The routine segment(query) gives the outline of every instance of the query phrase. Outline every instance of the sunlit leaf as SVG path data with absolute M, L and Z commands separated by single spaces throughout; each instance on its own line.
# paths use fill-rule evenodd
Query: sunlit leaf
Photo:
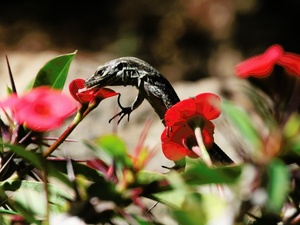
M 183 190 L 169 190 L 171 191 L 166 191 L 160 192 L 153 194 L 154 200 L 156 200 L 169 206 L 175 209 L 180 209 L 184 201 L 184 199 L 186 192 Z
M 283 205 L 285 200 L 286 200 L 289 189 L 290 191 L 289 181 L 290 177 L 286 165 L 281 161 L 277 159 L 275 159 L 269 164 L 268 169 L 269 180 L 268 185 L 268 199 L 267 206 L 271 212 L 278 213 L 281 211 Z
M 89 140 L 83 140 L 83 142 L 88 149 L 92 151 L 93 151 L 93 152 L 97 157 L 103 161 L 108 165 L 110 165 L 112 163 L 112 159 L 111 155 L 106 153 L 106 151 L 102 151 L 97 144 L 98 143 L 93 142 Z
M 201 195 L 198 193 L 190 193 L 185 196 L 182 206 L 182 210 L 175 210 L 173 214 L 173 215 L 180 224 L 193 225 L 197 225 L 206 224 L 207 220 L 207 218 L 205 215 L 204 210 L 201 205 L 202 199 Z
M 98 138 L 96 142 L 100 149 L 101 149 L 104 151 L 113 158 L 115 159 L 116 163 L 120 163 L 127 166 L 131 166 L 131 162 L 129 157 L 128 157 L 126 144 L 125 143 L 123 139 L 114 134 L 107 134 Z
M 189 192 L 189 188 L 185 183 L 182 176 L 177 172 L 176 171 L 172 171 L 166 175 L 166 178 L 169 184 L 172 188 L 173 189 L 169 191 L 165 191 L 153 194 L 153 195 L 157 200 L 166 204 L 174 208 L 181 208 L 182 205 L 186 194 L 187 193 Z
M 55 89 L 63 89 L 68 73 L 70 66 L 71 63 L 75 56 L 77 51 L 73 52 L 75 53 L 65 54 L 57 57 L 51 60 L 44 65 L 40 70 L 35 78 L 35 80 L 29 84 L 29 88 L 32 88 L 46 85 L 51 87 Z
M 187 183 L 191 185 L 213 184 L 232 184 L 238 181 L 242 171 L 242 166 L 236 166 L 222 167 L 212 168 L 207 166 L 203 163 L 200 162 L 202 161 L 191 159 L 187 159 L 188 165 L 187 169 L 183 175 Z
M 202 194 L 195 192 L 191 192 L 186 194 L 182 206 L 181 210 L 174 210 L 173 215 L 179 224 L 196 225 L 201 224 L 208 224 L 208 221 L 224 221 L 224 213 L 226 209 L 226 203 L 221 199 L 223 198 L 215 194 L 209 193 Z M 228 221 L 228 218 L 225 219 Z M 215 223 L 220 224 L 222 223 Z
M 27 208 L 27 206 L 23 206 L 22 203 L 17 202 L 19 201 L 14 201 L 13 204 L 14 208 L 19 212 L 19 214 L 23 216 L 27 222 L 30 222 L 30 224 L 41 225 L 42 223 L 42 222 L 37 220 L 35 217 L 35 215 L 33 211 L 32 212 L 30 208 Z
M 0 209 L 0 215 L 2 213 L 15 215 L 16 214 L 18 213 L 12 210 Z M 0 224 L 1 224 L 1 223 L 0 222 Z
M 6 191 L 10 191 L 9 197 L 16 203 L 17 202 L 21 207 L 27 211 L 31 211 L 33 215 L 45 215 L 47 203 L 46 200 L 45 184 L 43 182 L 29 181 L 20 181 L 8 180 L 0 183 L 1 188 Z M 67 200 L 71 200 L 72 198 L 66 191 L 53 184 L 47 184 L 49 193 L 49 200 L 50 208 L 51 212 L 61 212 L 61 210 L 65 208 L 67 204 Z
M 149 171 L 141 170 L 143 171 L 139 171 L 137 175 L 137 182 L 140 184 L 148 184 L 152 182 L 160 181 L 166 179 L 166 176 L 162 174 L 157 172 Z
M 300 115 L 298 114 L 293 114 L 288 120 L 285 125 L 283 131 L 284 135 L 288 138 L 292 138 L 298 136 L 300 132 Z

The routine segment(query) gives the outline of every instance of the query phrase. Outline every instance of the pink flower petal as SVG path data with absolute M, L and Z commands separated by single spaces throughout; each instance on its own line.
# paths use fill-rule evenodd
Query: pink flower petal
M 0 103 L 0 108 L 4 108 L 8 107 L 10 108 L 14 107 L 18 104 L 19 100 L 18 96 L 15 94 L 11 94 L 7 99 L 1 102 Z
M 26 93 L 20 97 L 16 97 L 16 95 L 11 96 L 7 100 L 3 102 L 3 106 L 9 107 L 13 110 L 15 118 L 19 124 L 25 124 L 29 128 L 38 131 L 46 131 L 58 128 L 63 122 L 67 118 L 71 115 L 76 111 L 76 103 L 73 99 L 57 90 L 52 89 L 49 87 L 39 87 L 31 90 Z

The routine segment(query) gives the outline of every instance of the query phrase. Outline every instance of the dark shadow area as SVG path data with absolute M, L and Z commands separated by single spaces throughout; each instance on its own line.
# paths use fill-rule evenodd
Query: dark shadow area
M 101 1 L 86 1 L 78 3 L 71 1 L 28 1 L 6 1 L 1 4 L 0 15 L 0 48 L 6 51 L 39 51 L 52 50 L 62 52 L 74 51 L 94 53 L 105 52 L 120 56 L 130 55 L 142 58 L 167 74 L 172 74 L 171 81 L 180 80 L 194 81 L 209 76 L 222 76 L 226 69 L 221 68 L 224 62 L 232 66 L 235 62 L 227 52 L 233 52 L 235 57 L 245 58 L 262 52 L 269 46 L 275 43 L 281 44 L 287 51 L 300 52 L 299 35 L 299 26 L 300 18 L 298 14 L 300 2 L 296 0 L 283 1 L 259 0 L 213 0 L 207 1 L 175 0 L 169 0 Z

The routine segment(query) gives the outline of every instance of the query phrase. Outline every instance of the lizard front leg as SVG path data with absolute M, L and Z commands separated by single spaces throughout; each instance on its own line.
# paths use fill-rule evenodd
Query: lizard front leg
M 131 105 L 132 106 L 127 107 L 123 107 L 120 102 L 120 99 L 121 95 L 119 92 L 118 97 L 118 104 L 121 109 L 121 111 L 110 119 L 109 122 L 109 123 L 115 118 L 119 116 L 120 116 L 119 120 L 118 121 L 118 125 L 120 122 L 124 117 L 124 116 L 128 115 L 128 120 L 129 122 L 130 114 L 131 112 L 140 106 L 144 99 L 143 95 L 139 92 L 137 96 Z

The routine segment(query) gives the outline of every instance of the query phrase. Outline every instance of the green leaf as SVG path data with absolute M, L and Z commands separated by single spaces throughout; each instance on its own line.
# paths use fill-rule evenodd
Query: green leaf
M 42 168 L 41 157 L 41 156 L 33 152 L 31 152 L 27 150 L 20 146 L 16 145 L 14 145 L 6 143 L 2 143 L 3 145 L 4 146 L 8 148 L 12 151 L 14 152 L 20 157 L 34 165 L 36 167 L 40 169 Z
M 174 208 L 181 208 L 182 205 L 186 194 L 190 191 L 183 178 L 178 172 L 174 171 L 170 171 L 167 175 L 166 177 L 169 184 L 173 189 L 168 191 L 160 192 L 153 194 L 153 195 L 157 200 L 166 204 Z
M 127 153 L 127 148 L 125 143 L 123 139 L 114 134 L 109 134 L 102 136 L 96 140 L 98 147 L 104 151 L 110 156 L 114 159 L 117 164 L 121 163 L 121 167 L 126 166 L 130 167 L 131 166 L 131 162 L 129 157 Z
M 33 88 L 46 85 L 47 86 L 51 86 L 52 88 L 62 90 L 64 86 L 68 73 L 70 66 L 71 63 L 75 56 L 77 51 L 73 52 L 75 53 L 65 54 L 57 57 L 51 60 L 47 63 L 45 64 L 43 68 L 41 68 L 36 77 L 34 81 L 30 84 L 31 88 Z
M 202 195 L 197 192 L 191 192 L 186 194 L 183 202 L 181 210 L 174 210 L 173 215 L 176 219 L 179 224 L 192 225 L 197 225 L 206 224 L 210 221 L 216 221 L 217 219 L 222 220 L 222 216 L 224 216 L 224 212 L 226 209 L 226 204 L 222 198 L 218 195 L 211 193 L 207 193 Z
M 197 225 L 206 224 L 207 220 L 207 218 L 205 215 L 203 208 L 201 207 L 202 197 L 199 193 L 190 193 L 185 196 L 182 206 L 182 208 L 183 209 L 174 211 L 173 215 L 180 224 L 193 225 Z
M 188 158 L 187 161 L 187 168 L 184 174 L 183 175 L 187 184 L 192 185 L 215 184 L 232 184 L 238 181 L 241 173 L 242 171 L 242 166 L 239 165 L 235 166 L 225 167 L 221 167 L 213 168 L 209 167 L 200 161 L 196 159 L 192 159 Z
M 160 181 L 166 179 L 166 176 L 163 174 L 157 172 L 149 171 L 145 171 L 141 170 L 143 171 L 139 171 L 137 175 L 137 182 L 142 185 L 144 184 L 148 184 L 153 182 Z
M 112 157 L 106 153 L 107 152 L 101 150 L 97 145 L 97 144 L 89 140 L 83 140 L 83 142 L 88 149 L 92 150 L 99 159 L 100 159 L 108 165 L 110 165 L 112 162 Z
M 93 169 L 88 166 L 81 163 L 76 162 L 72 162 L 73 169 L 76 176 L 79 175 L 83 175 L 88 181 L 99 182 L 104 182 L 104 178 L 103 178 L 102 174 L 98 173 L 99 172 L 94 169 Z M 56 174 L 52 174 L 52 168 L 54 168 L 58 171 L 63 175 L 67 174 L 67 166 L 66 161 L 49 161 L 48 163 L 49 167 L 48 172 L 49 176 L 53 175 L 55 177 L 59 179 L 60 179 L 60 177 L 55 175 Z
M 280 212 L 287 197 L 287 195 L 290 189 L 290 183 L 289 185 L 290 176 L 288 170 L 286 166 L 283 162 L 278 159 L 275 159 L 269 164 L 268 169 L 269 180 L 267 189 L 268 191 L 268 199 L 267 206 L 270 211 L 274 213 L 280 213 Z
M 18 213 L 12 210 L 0 209 L 0 214 L 2 214 L 2 213 L 15 215 L 18 214 Z M 0 224 L 1 224 L 1 223 L 0 222 Z
M 298 137 L 300 132 L 300 115 L 298 114 L 292 114 L 291 116 L 286 123 L 284 127 L 283 132 L 285 136 L 286 137 L 290 139 L 293 138 Z
M 240 132 L 241 136 L 242 137 L 252 145 L 253 149 L 260 149 L 261 143 L 261 139 L 258 132 L 254 126 L 251 120 L 246 111 L 239 107 L 228 101 L 224 100 L 222 103 L 222 111 L 225 115 L 233 124 L 238 130 Z
M 124 206 L 128 205 L 131 201 L 131 199 L 126 199 L 122 197 L 122 193 L 118 192 L 114 183 L 104 180 L 100 181 L 98 181 L 90 185 L 87 190 L 89 197 L 97 197 L 102 201 L 112 201 L 117 205 L 122 206 L 120 205 Z
M 31 223 L 29 224 L 41 225 L 42 223 L 35 218 L 35 216 L 34 212 L 30 211 L 32 210 L 30 209 L 25 206 L 24 206 L 20 203 L 16 201 L 13 202 L 13 206 L 19 213 L 19 214 L 23 216 L 27 222 Z
M 67 206 L 68 202 L 67 200 L 72 200 L 72 197 L 64 190 L 52 184 L 47 184 L 49 193 L 49 203 L 46 202 L 46 198 L 45 185 L 43 182 L 29 181 L 22 181 L 8 180 L 0 183 L 1 188 L 6 191 L 10 191 L 11 194 L 9 196 L 14 202 L 14 207 L 16 202 L 24 210 L 28 212 L 32 212 L 31 215 L 40 215 L 42 216 L 46 214 L 46 205 L 50 203 L 50 211 L 58 213 L 62 211 Z
M 160 192 L 153 194 L 153 200 L 156 200 L 169 206 L 175 209 L 180 209 L 184 201 L 184 196 L 185 198 L 186 191 L 182 190 L 169 190 L 171 191 L 166 191 Z

